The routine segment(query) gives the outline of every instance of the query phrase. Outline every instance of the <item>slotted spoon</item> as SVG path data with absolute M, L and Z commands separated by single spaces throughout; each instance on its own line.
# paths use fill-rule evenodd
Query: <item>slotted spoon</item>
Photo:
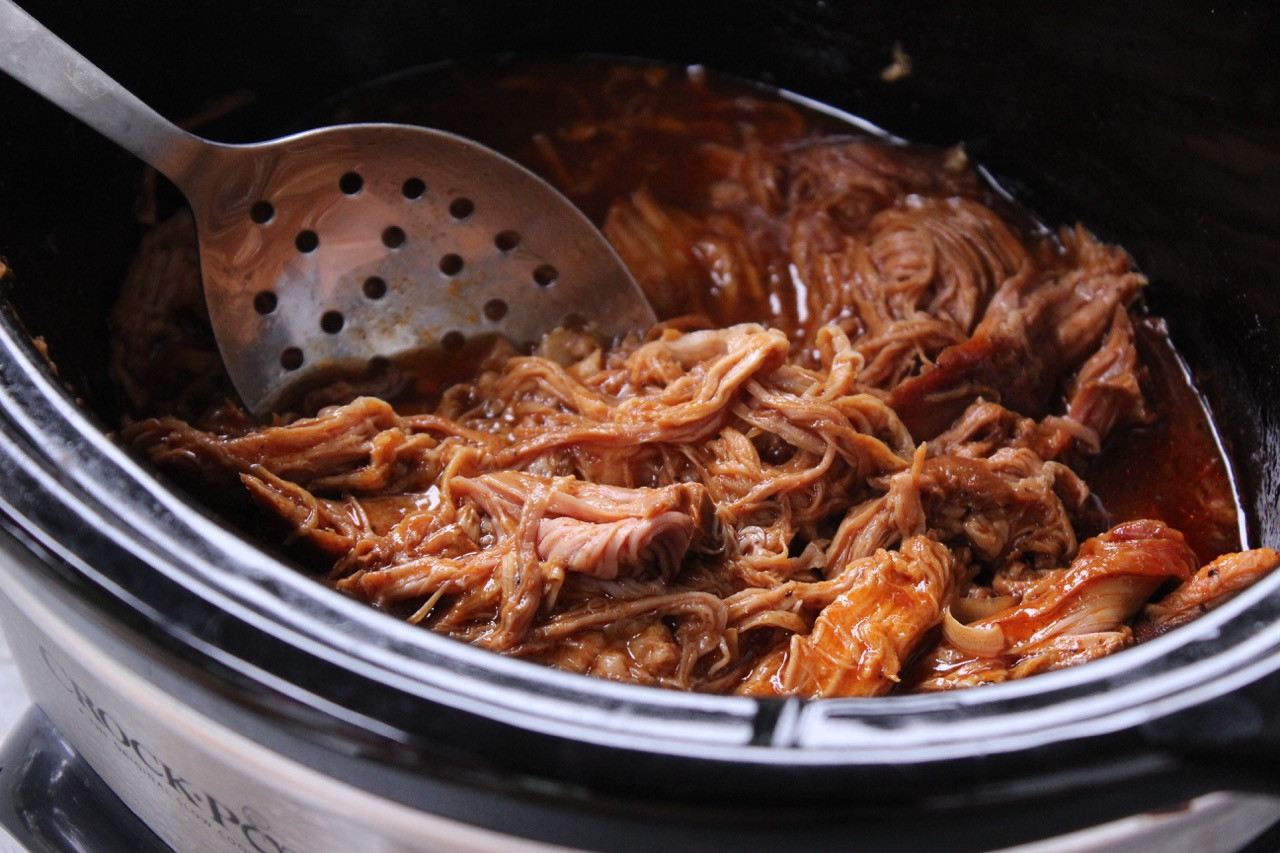
M 649 326 L 656 319 L 643 294 L 603 236 L 569 201 L 530 171 L 479 144 L 442 131 L 392 124 L 330 126 L 254 145 L 227 145 L 204 140 L 168 122 L 11 2 L 0 0 L 0 68 L 158 170 L 182 190 L 196 218 L 204 289 L 215 336 L 230 377 L 249 410 L 262 415 L 317 378 L 423 350 L 454 351 L 476 336 L 501 334 L 519 346 L 567 320 L 590 321 L 601 334 L 612 336 Z

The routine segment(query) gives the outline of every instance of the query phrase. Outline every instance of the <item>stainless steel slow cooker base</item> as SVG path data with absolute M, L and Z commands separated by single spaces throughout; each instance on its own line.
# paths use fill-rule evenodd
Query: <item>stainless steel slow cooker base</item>
M 243 850 L 264 853 L 361 850 L 394 853 L 434 850 L 462 853 L 529 853 L 547 846 L 450 820 L 386 800 L 267 749 L 175 699 L 89 641 L 83 633 L 69 628 L 58 607 L 67 605 L 38 595 L 0 562 L 0 618 L 29 691 L 49 721 L 85 763 L 154 836 L 179 851 Z
M 118 798 L 43 714 L 33 706 L 0 748 L 0 853 L 27 853 L 80 850 L 167 853 L 173 850 Z M 1131 817 L 1077 833 L 992 853 L 1081 853 L 1112 850 L 1143 853 L 1271 853 L 1280 842 L 1280 831 L 1273 827 L 1279 806 L 1275 798 L 1260 795 L 1210 794 L 1192 801 L 1182 810 Z M 382 849 L 369 838 L 368 849 Z
M 378 796 L 270 750 L 174 698 L 94 642 L 83 620 L 98 621 L 86 608 L 48 588 L 33 586 L 15 569 L 16 542 L 4 536 L 8 560 L 0 560 L 0 622 L 38 708 L 31 710 L 0 752 L 0 821 L 16 851 L 94 850 L 256 851 L 260 853 L 355 850 L 400 853 L 443 850 L 452 853 L 526 853 L 579 848 L 548 844 L 443 818 Z M 1118 849 L 1139 853 L 1238 853 L 1280 819 L 1280 798 L 1260 794 L 1212 793 L 1160 812 L 1138 814 L 1072 833 L 999 849 L 999 853 L 1074 853 Z M 110 631 L 112 626 L 98 623 L 95 630 Z

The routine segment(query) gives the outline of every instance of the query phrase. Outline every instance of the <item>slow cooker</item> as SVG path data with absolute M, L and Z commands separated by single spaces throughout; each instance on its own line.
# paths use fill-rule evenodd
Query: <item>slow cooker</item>
M 112 442 L 117 413 L 107 368 L 107 313 L 140 232 L 134 212 L 142 165 L 8 79 L 0 80 L 0 251 L 11 270 L 0 306 L 0 619 L 38 709 L 0 775 L 84 764 L 88 781 L 50 811 L 71 811 L 94 791 L 137 816 L 143 841 L 92 835 L 86 816 L 80 843 L 191 850 L 634 849 L 789 848 L 993 850 L 1134 819 L 1186 816 L 1211 832 L 1179 837 L 1203 850 L 1241 848 L 1268 823 L 1230 839 L 1212 823 L 1224 795 L 1279 818 L 1280 774 L 1280 575 L 1270 577 L 1191 625 L 1099 662 L 1018 682 L 938 695 L 815 701 L 689 695 L 591 680 L 492 655 L 409 626 L 334 593 L 244 538 Z M 1280 545 L 1280 12 L 1264 4 L 891 4 L 814 0 L 601 4 L 578 0 L 332 3 L 270 2 L 80 4 L 30 0 L 25 8 L 165 115 L 195 116 L 226 96 L 244 104 L 202 130 L 227 142 L 273 134 L 300 107 L 386 73 L 451 58 L 510 53 L 600 53 L 706 66 L 844 109 L 903 137 L 940 145 L 963 141 L 971 157 L 1049 222 L 1086 221 L 1102 238 L 1128 247 L 1151 280 L 1147 300 L 1167 322 L 1221 429 L 1243 507 L 1246 545 Z M 42 849 L 77 849 L 12 802 L 4 809 Z M 909 75 L 882 75 L 897 46 L 912 59 Z M 1116 836 L 1085 834 L 1072 843 L 1117 844 Z

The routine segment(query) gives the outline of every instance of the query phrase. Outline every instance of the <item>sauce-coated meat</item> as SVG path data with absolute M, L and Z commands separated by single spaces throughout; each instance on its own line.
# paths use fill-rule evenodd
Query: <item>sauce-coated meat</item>
M 325 575 L 335 589 L 460 640 L 582 674 L 663 687 L 749 695 L 870 696 L 994 683 L 1089 661 L 1166 630 L 1222 603 L 1280 563 L 1272 550 L 1238 551 L 1229 481 L 1204 414 L 1139 296 L 1145 281 L 1127 254 L 1078 226 L 1049 231 L 986 184 L 959 149 L 927 150 L 868 136 L 773 94 L 720 83 L 703 73 L 582 61 L 452 73 L 373 99 L 371 118 L 444 126 L 496 145 L 548 176 L 598 220 L 657 308 L 663 322 L 622 341 L 601 342 L 575 323 L 549 333 L 530 353 L 501 342 L 469 341 L 466 360 L 398 364 L 318 390 L 268 423 L 253 423 L 232 400 L 207 336 L 189 220 L 180 214 L 147 237 L 117 309 L 113 363 L 131 416 L 122 439 L 157 466 Z M 1174 467 L 1151 464 L 1156 447 L 1178 455 Z M 1194 489 L 1166 473 L 1197 470 Z

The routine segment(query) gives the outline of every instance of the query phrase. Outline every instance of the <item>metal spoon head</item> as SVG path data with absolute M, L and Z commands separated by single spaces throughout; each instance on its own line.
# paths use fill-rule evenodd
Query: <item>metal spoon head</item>
M 218 146 L 181 181 L 196 217 L 206 298 L 216 338 L 231 378 L 248 409 L 261 415 L 321 378 L 364 369 L 372 362 L 435 348 L 452 351 L 476 336 L 503 335 L 516 344 L 533 341 L 568 319 L 586 320 L 608 337 L 648 327 L 656 318 L 637 284 L 602 235 L 567 199 L 531 172 L 488 148 L 447 133 L 405 125 L 340 125 L 251 146 Z

